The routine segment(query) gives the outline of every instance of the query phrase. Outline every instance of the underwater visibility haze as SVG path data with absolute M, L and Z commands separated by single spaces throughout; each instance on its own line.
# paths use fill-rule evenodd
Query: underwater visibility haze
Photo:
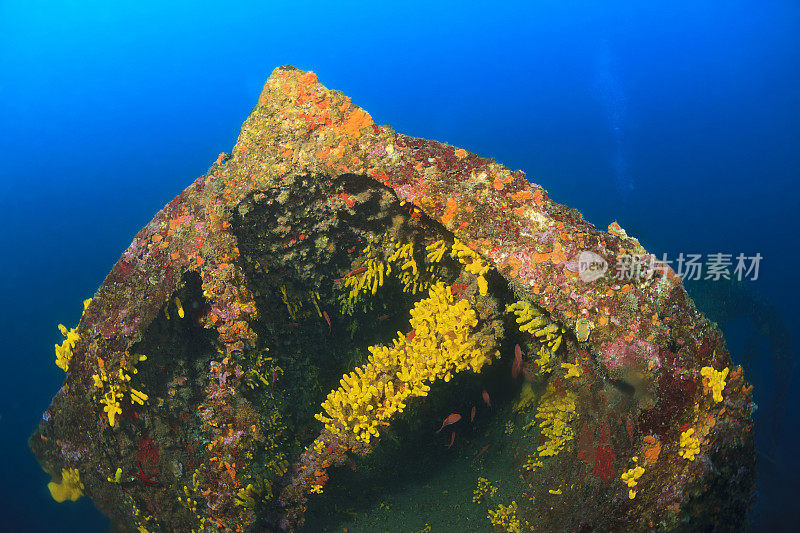
M 0 108 L 6 163 L 0 171 L 7 228 L 1 233 L 3 378 L 0 409 L 3 528 L 10 531 L 284 531 L 791 530 L 798 518 L 798 406 L 796 354 L 799 255 L 793 229 L 800 164 L 800 6 L 790 2 L 609 3 L 511 2 L 489 8 L 473 3 L 336 4 L 239 2 L 224 8 L 209 2 L 68 3 L 35 2 L 0 7 Z

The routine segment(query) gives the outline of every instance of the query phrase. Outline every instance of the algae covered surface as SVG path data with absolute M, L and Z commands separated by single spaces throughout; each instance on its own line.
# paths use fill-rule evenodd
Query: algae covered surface
M 313 73 L 282 66 L 272 73 L 231 154 L 222 154 L 206 173 L 163 208 L 136 236 L 85 308 L 83 318 L 57 349 L 57 362 L 67 377 L 29 443 L 42 466 L 53 478 L 53 497 L 87 496 L 124 531 L 446 531 L 619 530 L 741 528 L 753 493 L 752 388 L 732 362 L 719 329 L 698 312 L 671 267 L 660 263 L 618 225 L 599 231 L 574 210 L 549 200 L 546 190 L 493 161 L 442 143 L 401 135 L 379 124 L 341 93 L 324 88 Z M 637 279 L 621 280 L 612 275 L 621 256 L 641 256 L 650 269 Z M 608 271 L 586 271 L 586 256 Z

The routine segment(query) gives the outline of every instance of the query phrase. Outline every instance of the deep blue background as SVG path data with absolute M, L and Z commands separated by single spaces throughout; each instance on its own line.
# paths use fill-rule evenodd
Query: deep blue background
M 0 214 L 0 295 L 0 363 L 0 529 L 23 530 L 104 531 L 107 523 L 87 500 L 55 505 L 46 489 L 47 478 L 26 448 L 26 439 L 64 378 L 54 363 L 53 344 L 61 340 L 55 324 L 75 325 L 80 315 L 82 300 L 91 295 L 140 227 L 234 143 L 240 125 L 254 105 L 262 85 L 273 68 L 287 63 L 316 72 L 324 85 L 344 91 L 380 124 L 390 124 L 399 132 L 448 142 L 523 170 L 557 201 L 575 207 L 601 229 L 615 219 L 653 252 L 760 252 L 764 257 L 759 282 L 748 282 L 792 332 L 798 328 L 798 255 L 795 219 L 800 173 L 800 11 L 796 2 L 679 2 L 581 3 L 564 0 L 484 7 L 469 3 L 404 2 L 391 4 L 293 1 L 277 7 L 264 2 L 241 2 L 224 8 L 207 2 L 96 2 L 0 2 Z M 746 322 L 738 321 L 727 328 L 735 360 L 743 364 L 756 386 L 760 476 L 759 499 L 753 518 L 756 529 L 798 523 L 798 398 L 792 381 L 785 414 L 776 403 L 773 392 L 788 384 L 787 366 L 775 367 L 766 345 L 759 354 L 744 348 Z

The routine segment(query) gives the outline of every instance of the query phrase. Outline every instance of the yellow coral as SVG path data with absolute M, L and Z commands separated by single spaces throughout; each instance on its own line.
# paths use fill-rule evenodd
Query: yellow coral
M 131 379 L 129 373 L 137 374 L 138 370 L 134 366 L 140 361 L 146 360 L 146 356 L 142 354 L 132 354 L 127 361 L 125 368 L 119 368 L 117 373 L 107 373 L 104 367 L 100 367 L 97 373 L 92 376 L 94 385 L 97 389 L 98 402 L 104 405 L 103 411 L 107 414 L 110 426 L 114 426 L 116 422 L 116 416 L 122 413 L 120 402 L 127 391 L 130 401 L 142 405 L 149 399 L 148 395 L 131 387 L 130 383 Z
M 529 333 L 535 337 L 538 342 L 549 349 L 554 353 L 559 349 L 565 329 L 554 322 L 540 310 L 534 307 L 527 301 L 522 300 L 506 306 L 506 312 L 512 312 L 517 315 L 516 321 L 519 325 L 520 331 Z
M 726 385 L 726 381 L 725 380 L 729 372 L 729 368 L 725 367 L 722 371 L 718 371 L 711 367 L 707 366 L 701 369 L 701 375 L 708 380 L 708 385 L 711 389 L 715 403 L 719 403 L 723 400 L 722 393 Z
M 118 467 L 115 472 L 113 477 L 111 476 L 110 475 L 107 479 L 108 481 L 114 483 L 120 483 L 122 475 L 122 468 Z
M 427 261 L 432 263 L 436 263 L 440 262 L 444 255 L 447 250 L 447 243 L 443 240 L 438 240 L 433 243 L 427 246 L 426 247 L 426 257 Z
M 251 508 L 255 507 L 260 496 L 258 491 L 251 482 L 245 487 L 242 488 L 237 491 L 237 495 L 235 499 L 235 504 L 247 508 Z
M 77 342 L 79 339 L 79 335 L 77 331 L 78 327 L 68 329 L 63 325 L 59 323 L 58 328 L 60 332 L 65 338 L 61 345 L 55 345 L 56 365 L 66 372 L 68 371 L 70 362 L 73 356 L 73 351 Z M 82 317 L 85 312 L 92 299 L 90 298 L 83 301 L 83 310 Z
M 580 372 L 581 366 L 576 363 L 561 363 L 561 367 L 567 370 L 567 371 L 564 377 L 566 378 L 575 377 L 580 377 Z
M 365 257 L 362 265 L 344 278 L 344 284 L 345 292 L 340 298 L 343 313 L 353 314 L 357 302 L 365 295 L 369 293 L 374 295 L 383 284 L 385 278 L 391 271 L 390 266 L 382 260 L 372 245 L 368 245 L 362 252 Z
M 473 492 L 473 503 L 480 503 L 485 495 L 492 498 L 496 495 L 498 488 L 490 483 L 487 479 L 479 476 L 477 486 Z
M 537 409 L 536 418 L 540 420 L 541 433 L 545 438 L 545 442 L 537 447 L 540 457 L 555 456 L 565 447 L 568 442 L 574 439 L 574 431 L 571 424 L 576 417 L 576 395 L 569 391 L 559 393 L 552 384 L 549 384 L 543 396 Z
M 478 278 L 479 295 L 484 296 L 488 293 L 488 284 L 485 275 L 491 269 L 491 265 L 476 252 L 462 242 L 456 239 L 451 250 L 451 255 L 461 263 L 465 265 L 466 270 Z
M 175 303 L 179 318 L 183 319 L 185 317 L 185 313 L 181 302 L 177 295 L 174 299 L 174 303 Z
M 517 401 L 513 407 L 513 412 L 524 412 L 529 410 L 534 404 L 537 397 L 531 384 L 532 383 L 526 381 L 522 386 Z
M 56 502 L 61 503 L 67 500 L 74 501 L 78 500 L 83 494 L 84 486 L 80 479 L 79 471 L 75 468 L 69 469 L 62 469 L 62 479 L 60 483 L 52 482 L 48 483 L 48 488 L 53 498 Z
M 538 373 L 543 374 L 552 371 L 552 364 L 553 352 L 549 348 L 545 346 L 541 346 L 536 354 L 538 357 L 534 360 Z
M 695 456 L 699 453 L 700 445 L 700 440 L 694 435 L 695 431 L 692 427 L 681 433 L 679 455 L 684 458 L 690 461 L 695 461 Z
M 334 435 L 353 434 L 357 440 L 366 443 L 379 435 L 379 427 L 388 425 L 392 416 L 403 411 L 409 398 L 428 395 L 429 384 L 440 379 L 448 382 L 455 373 L 469 369 L 478 372 L 490 359 L 487 349 L 476 344 L 471 334 L 477 323 L 476 313 L 465 298 L 455 303 L 450 287 L 438 282 L 429 291 L 429 297 L 417 303 L 411 311 L 410 324 L 414 334 L 407 337 L 399 332 L 392 346 L 370 346 L 368 363 L 343 376 L 338 389 L 332 391 L 322 405 L 325 412 L 315 415 Z
M 517 509 L 517 503 L 513 500 L 510 505 L 506 506 L 500 504 L 496 510 L 488 512 L 488 517 L 492 525 L 508 533 L 522 533 L 522 524 L 516 515 Z
M 423 269 L 414 256 L 414 244 L 410 242 L 398 242 L 395 237 L 384 233 L 381 239 L 389 239 L 394 250 L 384 259 L 380 251 L 371 244 L 362 250 L 363 259 L 360 265 L 342 279 L 345 292 L 339 297 L 343 314 L 353 314 L 357 303 L 370 294 L 375 295 L 388 277 L 394 273 L 394 277 L 399 281 L 404 292 L 414 294 L 426 291 L 441 278 L 438 272 L 438 265 L 447 249 L 447 243 L 443 240 L 438 240 L 425 247 L 425 259 L 429 264 Z
M 294 321 L 297 317 L 297 313 L 302 306 L 302 300 L 294 295 L 289 293 L 285 285 L 282 285 L 280 288 L 281 299 L 285 305 L 289 314 Z
M 621 475 L 622 482 L 626 484 L 629 489 L 629 493 L 628 495 L 630 499 L 634 499 L 638 491 L 634 490 L 638 483 L 639 478 L 643 475 L 645 471 L 643 467 L 637 465 L 634 467 L 629 469 Z M 637 462 L 638 458 L 634 456 L 633 461 Z
M 527 461 L 523 464 L 523 468 L 528 471 L 534 471 L 544 465 L 540 458 L 536 455 L 529 455 L 526 460 Z

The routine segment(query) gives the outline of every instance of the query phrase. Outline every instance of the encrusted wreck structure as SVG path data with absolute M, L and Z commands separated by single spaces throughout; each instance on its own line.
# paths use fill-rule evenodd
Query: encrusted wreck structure
M 460 516 L 474 531 L 738 529 L 744 525 L 754 485 L 751 387 L 733 364 L 719 329 L 694 308 L 678 277 L 615 224 L 602 232 L 517 172 L 460 148 L 399 134 L 379 124 L 341 93 L 324 88 L 313 73 L 283 66 L 272 73 L 231 154 L 222 154 L 208 171 L 165 207 L 136 236 L 90 301 L 76 328 L 60 327 L 65 338 L 55 354 L 67 377 L 29 443 L 53 481 L 49 486 L 56 501 L 88 496 L 124 531 L 294 531 L 310 520 L 321 527 L 319 509 L 340 509 L 337 494 L 367 483 L 414 486 L 413 480 L 380 474 L 414 468 L 400 463 L 412 450 L 430 460 L 425 485 L 449 478 L 448 464 L 458 464 L 460 486 L 469 483 Z M 453 521 L 452 511 L 424 505 L 410 497 L 420 530 Z M 373 530 L 351 510 L 331 517 L 325 528 L 350 523 L 350 530 Z M 365 517 L 385 507 L 404 513 L 400 498 L 359 509 Z M 616 276 L 623 257 L 636 257 L 636 276 Z

